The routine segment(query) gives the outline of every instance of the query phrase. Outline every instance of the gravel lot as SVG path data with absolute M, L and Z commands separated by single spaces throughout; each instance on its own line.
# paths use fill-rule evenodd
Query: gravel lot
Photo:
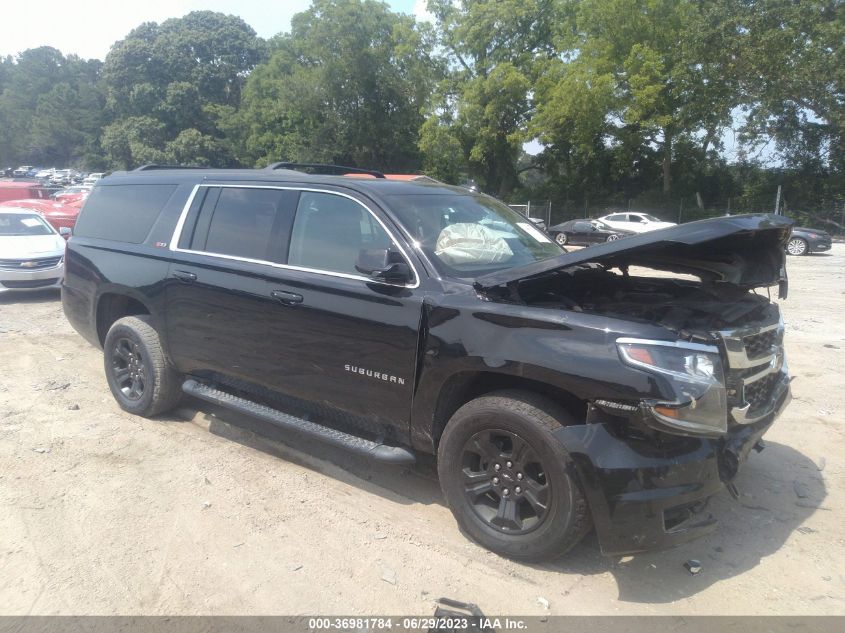
M 711 510 L 723 520 L 717 534 L 673 550 L 620 559 L 602 558 L 592 535 L 566 558 L 552 565 L 528 566 L 504 560 L 472 544 L 458 530 L 441 496 L 430 462 L 409 470 L 369 463 L 311 441 L 281 436 L 272 429 L 205 408 L 198 412 L 189 403 L 175 415 L 153 421 L 125 414 L 114 403 L 103 378 L 101 353 L 84 342 L 65 321 L 56 293 L 0 297 L 0 610 L 4 614 L 431 614 L 440 595 L 477 603 L 489 614 L 845 614 L 845 257 L 845 244 L 836 244 L 832 254 L 789 259 L 791 294 L 783 304 L 787 326 L 787 348 L 795 400 L 766 438 L 769 446 L 761 455 L 753 454 L 738 478 L 739 502 L 722 493 Z M 689 576 L 682 563 L 694 557 L 704 564 L 700 575 Z

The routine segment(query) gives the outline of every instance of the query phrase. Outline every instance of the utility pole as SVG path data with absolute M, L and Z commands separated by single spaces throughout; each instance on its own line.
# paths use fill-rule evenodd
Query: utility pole
M 774 212 L 776 214 L 780 214 L 780 204 L 782 192 L 782 186 L 778 185 L 776 197 L 776 200 Z

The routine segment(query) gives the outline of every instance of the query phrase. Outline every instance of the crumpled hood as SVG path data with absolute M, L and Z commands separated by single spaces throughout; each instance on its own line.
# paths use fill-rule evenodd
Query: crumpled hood
M 786 297 L 785 243 L 789 236 L 793 222 L 784 216 L 768 214 L 755 214 L 708 219 L 627 237 L 520 267 L 500 271 L 477 278 L 474 285 L 479 290 L 505 284 L 580 264 L 596 263 L 609 267 L 643 266 L 666 271 L 696 275 L 706 282 L 730 284 L 741 288 L 754 288 L 781 284 L 781 297 Z

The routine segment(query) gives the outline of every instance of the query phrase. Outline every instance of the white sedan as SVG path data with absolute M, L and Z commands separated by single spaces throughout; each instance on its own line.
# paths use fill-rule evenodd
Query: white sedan
M 676 226 L 676 223 L 665 222 L 654 216 L 648 214 L 636 212 L 626 212 L 624 213 L 616 213 L 604 216 L 598 219 L 615 229 L 620 229 L 640 233 Z
M 64 237 L 39 215 L 31 210 L 2 207 L 0 211 L 0 294 L 10 291 L 18 291 L 60 287 L 64 272 L 64 257 L 66 243 Z

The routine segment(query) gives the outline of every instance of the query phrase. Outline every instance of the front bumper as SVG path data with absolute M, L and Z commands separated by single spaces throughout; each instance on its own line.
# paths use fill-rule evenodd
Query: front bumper
M 25 271 L 18 271 L 0 270 L 0 293 L 12 291 L 28 291 L 39 290 L 47 288 L 60 288 L 62 280 L 64 276 L 64 263 L 60 263 L 59 265 L 49 268 Z
M 563 427 L 554 432 L 574 461 L 578 476 L 588 500 L 602 552 L 606 555 L 620 555 L 673 546 L 708 534 L 716 528 L 717 520 L 704 512 L 710 498 L 718 493 L 732 480 L 741 464 L 791 399 L 787 376 L 772 413 L 751 424 L 732 426 L 726 435 L 718 439 L 677 437 L 662 445 L 650 440 L 621 435 L 613 424 L 605 422 Z

